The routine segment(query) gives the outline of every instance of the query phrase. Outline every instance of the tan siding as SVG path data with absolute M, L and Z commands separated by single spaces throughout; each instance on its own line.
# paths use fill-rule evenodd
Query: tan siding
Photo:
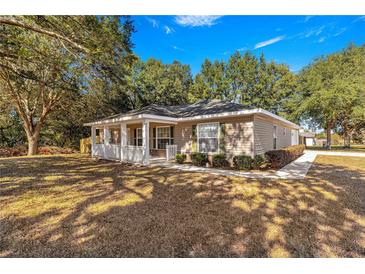
M 281 125 L 277 125 L 278 129 L 277 130 L 278 144 L 278 148 L 282 148 L 287 147 L 291 145 L 291 129 L 287 127 Z
M 254 134 L 255 154 L 259 155 L 263 154 L 267 151 L 273 149 L 273 123 L 262 119 L 260 119 L 255 116 L 254 123 Z
M 291 131 L 293 128 L 278 120 L 274 119 L 270 117 L 266 117 L 258 115 L 255 115 L 254 120 L 255 152 L 257 154 L 262 154 L 269 150 L 273 150 L 273 126 L 276 125 L 277 127 L 277 149 L 287 147 L 291 145 Z M 284 134 L 285 128 L 286 129 L 285 136 Z
M 182 150 L 188 152 L 192 152 L 192 126 L 200 123 L 217 122 L 225 124 L 225 136 L 224 140 L 225 144 L 225 152 L 230 155 L 234 155 L 243 154 L 253 155 L 254 148 L 253 147 L 253 116 L 246 116 L 242 117 L 237 117 L 214 119 L 199 121 L 188 122 L 178 123 L 175 127 L 175 142 L 178 146 L 178 151 Z

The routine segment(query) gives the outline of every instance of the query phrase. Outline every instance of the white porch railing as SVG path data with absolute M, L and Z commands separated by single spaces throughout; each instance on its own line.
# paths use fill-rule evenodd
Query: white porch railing
M 170 160 L 174 160 L 176 156 L 177 152 L 177 145 L 166 145 L 166 160 L 168 161 Z
M 142 163 L 143 159 L 143 153 L 144 147 L 140 146 L 123 146 L 122 149 L 122 161 L 133 162 Z
M 96 144 L 94 147 L 93 155 L 101 158 L 108 159 L 120 159 L 120 145 L 114 144 Z

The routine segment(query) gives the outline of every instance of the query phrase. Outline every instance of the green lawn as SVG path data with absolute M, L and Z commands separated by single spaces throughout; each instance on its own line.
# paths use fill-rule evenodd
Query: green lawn
M 77 155 L 7 158 L 0 159 L 0 257 L 7 257 L 365 257 L 365 158 L 355 158 L 318 156 L 306 180 L 261 180 L 219 176 L 181 171 L 157 167 L 136 167 L 108 161 L 95 161 L 86 156 Z
M 306 147 L 306 149 L 311 150 L 319 150 L 334 151 L 338 151 L 355 152 L 364 152 L 365 154 L 365 145 L 355 144 L 354 144 L 349 147 L 351 148 L 345 148 L 341 145 L 335 145 L 331 147 L 331 150 L 329 150 L 320 146 L 310 146 Z

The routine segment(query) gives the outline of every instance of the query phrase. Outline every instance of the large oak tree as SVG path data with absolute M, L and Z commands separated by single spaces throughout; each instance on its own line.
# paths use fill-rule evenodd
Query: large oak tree
M 134 57 L 131 51 L 131 35 L 134 30 L 131 22 L 128 17 L 110 16 L 4 16 L 0 18 L 0 80 L 1 100 L 13 105 L 22 121 L 28 142 L 28 155 L 37 154 L 39 135 L 50 112 L 73 101 L 75 97 L 89 92 L 95 83 L 95 79 L 99 80 L 103 89 L 108 90 L 115 90 L 115 86 L 123 86 L 126 82 L 126 76 Z
M 344 135 L 345 142 L 345 146 L 349 146 L 351 132 L 364 125 L 365 101 L 365 46 L 358 47 L 351 45 L 342 51 L 318 59 L 303 69 L 299 75 L 299 80 L 300 92 L 296 99 L 298 107 L 296 113 L 303 118 L 325 129 L 327 136 L 327 147 L 331 148 L 331 132 L 335 129 L 339 127 Z

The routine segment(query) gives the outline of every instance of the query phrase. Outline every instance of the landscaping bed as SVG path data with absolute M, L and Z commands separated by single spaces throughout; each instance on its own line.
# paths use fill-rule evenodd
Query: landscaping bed
M 212 154 L 212 155 L 205 153 L 194 152 L 189 155 L 190 161 L 187 161 L 187 154 L 177 154 L 175 161 L 179 164 L 189 163 L 201 167 L 211 167 L 220 169 L 237 170 L 278 170 L 296 159 L 303 154 L 305 147 L 304 145 L 294 145 L 286 148 L 268 151 L 263 155 L 257 155 L 253 157 L 246 155 L 237 155 L 230 157 L 224 154 Z
M 69 148 L 64 148 L 53 146 L 41 146 L 43 147 L 39 147 L 38 152 L 39 155 L 44 155 L 63 154 L 72 154 L 77 152 L 76 150 Z M 19 147 L 15 147 L 9 148 L 0 147 L 0 157 L 7 157 L 22 156 L 26 156 L 28 152 L 28 151 L 27 147 L 23 146 Z

